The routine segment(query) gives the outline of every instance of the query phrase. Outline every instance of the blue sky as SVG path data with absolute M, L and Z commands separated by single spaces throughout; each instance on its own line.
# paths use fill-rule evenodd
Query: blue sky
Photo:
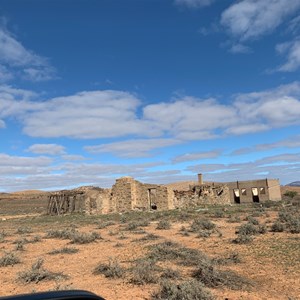
M 81 185 L 111 186 L 118 177 L 129 175 L 143 182 L 164 183 L 185 180 L 196 180 L 196 174 L 201 172 L 208 181 L 230 181 L 263 178 L 280 178 L 282 185 L 300 179 L 300 0 L 242 0 L 238 1 L 216 0 L 28 0 L 0 0 L 0 191 L 5 192 L 29 189 L 44 189 L 49 190 L 75 187 Z

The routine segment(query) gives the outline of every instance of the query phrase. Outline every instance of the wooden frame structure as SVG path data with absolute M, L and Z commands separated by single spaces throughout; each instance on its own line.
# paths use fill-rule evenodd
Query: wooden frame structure
M 52 215 L 60 215 L 68 213 L 78 212 L 82 212 L 84 209 L 84 192 L 80 191 L 76 191 L 62 190 L 63 191 L 52 192 L 48 197 L 47 214 Z

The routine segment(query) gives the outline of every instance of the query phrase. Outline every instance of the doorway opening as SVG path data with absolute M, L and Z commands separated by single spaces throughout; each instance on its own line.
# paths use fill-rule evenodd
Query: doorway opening
M 233 191 L 234 199 L 235 204 L 236 203 L 240 203 L 240 198 L 239 189 L 234 189 Z
M 252 187 L 252 196 L 253 202 L 259 203 L 259 201 L 258 188 L 254 187 L 253 189 Z
M 156 189 L 154 188 L 150 188 L 152 189 L 148 189 L 148 195 L 149 205 L 151 210 L 157 210 L 157 206 L 156 201 L 157 203 Z

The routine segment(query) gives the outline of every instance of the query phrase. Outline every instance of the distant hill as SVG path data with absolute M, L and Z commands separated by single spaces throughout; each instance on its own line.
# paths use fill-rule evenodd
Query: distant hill
M 286 185 L 287 186 L 291 186 L 300 187 L 300 181 L 295 181 L 293 182 Z

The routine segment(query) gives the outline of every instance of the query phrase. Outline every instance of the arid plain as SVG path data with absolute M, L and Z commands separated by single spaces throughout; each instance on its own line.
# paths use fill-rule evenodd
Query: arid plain
M 15 294 L 64 289 L 82 289 L 91 291 L 107 299 L 184 299 L 212 299 L 300 299 L 300 198 L 297 194 L 293 198 L 284 196 L 284 201 L 273 203 L 225 206 L 205 206 L 193 209 L 158 212 L 134 212 L 122 214 L 85 216 L 80 214 L 61 216 L 47 216 L 42 214 L 46 203 L 37 199 L 30 201 L 21 199 L 0 201 L 0 292 L 2 296 Z M 299 192 L 300 188 L 285 187 L 281 191 L 293 190 Z

